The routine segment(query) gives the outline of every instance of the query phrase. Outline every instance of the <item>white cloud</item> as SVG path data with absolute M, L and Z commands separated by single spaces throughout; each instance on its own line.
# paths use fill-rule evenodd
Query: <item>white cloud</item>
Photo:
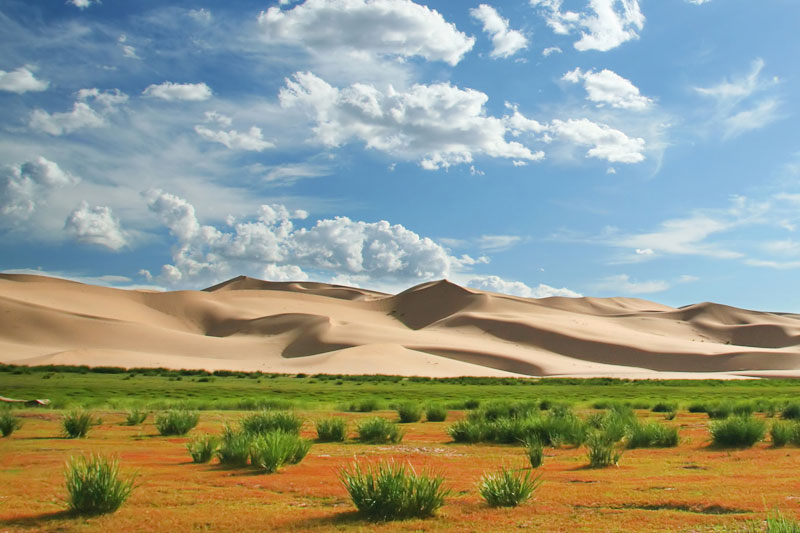
M 232 124 L 232 118 L 216 111 L 208 111 L 204 113 L 206 123 L 207 122 L 212 122 L 224 127 L 230 127 Z
M 101 3 L 100 0 L 67 0 L 66 4 L 70 4 L 82 10 L 87 8 L 93 5 Z
M 184 84 L 167 81 L 157 85 L 153 84 L 147 87 L 142 94 L 148 97 L 157 98 L 169 101 L 173 101 L 177 100 L 184 101 L 203 101 L 211 98 L 212 92 L 209 86 L 204 83 L 186 83 Z
M 724 131 L 723 135 L 724 139 L 732 138 L 752 130 L 760 129 L 781 117 L 779 111 L 780 101 L 775 95 L 758 96 L 776 85 L 778 79 L 764 80 L 761 76 L 765 63 L 760 57 L 752 62 L 750 72 L 737 78 L 724 80 L 714 85 L 707 87 L 694 87 L 695 91 L 699 94 L 713 99 L 717 106 L 708 122 L 713 125 L 721 125 Z
M 591 70 L 584 72 L 579 68 L 575 68 L 573 71 L 567 72 L 561 79 L 573 83 L 579 83 L 582 79 L 584 87 L 587 92 L 587 99 L 595 103 L 600 107 L 608 103 L 615 108 L 630 109 L 640 111 L 646 109 L 652 104 L 652 100 L 641 95 L 638 88 L 628 80 L 607 69 L 597 72 Z
M 524 49 L 528 46 L 528 41 L 525 35 L 519 31 L 510 29 L 508 20 L 500 16 L 496 9 L 486 4 L 481 4 L 476 8 L 469 9 L 471 16 L 481 22 L 483 26 L 483 31 L 491 37 L 493 45 L 493 51 L 489 54 L 493 57 L 507 58 Z
M 634 250 L 637 255 L 650 256 L 656 255 L 655 254 L 655 253 L 651 248 L 647 248 L 641 249 L 643 248 L 638 248 Z
M 20 94 L 27 92 L 38 92 L 46 90 L 49 86 L 49 82 L 36 79 L 32 71 L 27 67 L 20 67 L 10 72 L 0 70 L 0 91 L 5 91 Z
M 701 5 L 705 3 L 712 1 L 710 0 L 686 0 L 690 3 L 692 3 L 697 5 Z
M 670 284 L 662 280 L 638 281 L 632 281 L 627 274 L 621 274 L 604 278 L 593 285 L 593 290 L 616 294 L 645 294 L 665 291 L 670 288 Z
M 239 132 L 236 130 L 213 130 L 201 125 L 196 125 L 194 130 L 202 137 L 210 141 L 219 143 L 224 145 L 228 148 L 234 150 L 255 151 L 259 152 L 265 149 L 275 147 L 274 143 L 263 139 L 263 135 L 260 128 L 253 126 L 246 132 Z
M 193 206 L 184 199 L 158 190 L 150 190 L 145 195 L 150 210 L 158 215 L 177 241 L 173 249 L 173 264 L 165 265 L 159 279 L 170 285 L 209 283 L 244 273 L 275 279 L 306 279 L 310 270 L 326 276 L 354 276 L 361 280 L 408 284 L 448 277 L 452 271 L 484 261 L 464 256 L 457 258 L 449 255 L 442 246 L 401 226 L 382 221 L 373 223 L 357 221 L 344 217 L 317 220 L 310 228 L 295 228 L 293 221 L 308 216 L 304 211 L 291 212 L 282 205 L 262 205 L 256 219 L 234 223 L 228 232 L 213 226 L 200 224 Z
M 298 45 L 320 54 L 363 53 L 375 55 L 393 55 L 403 57 L 419 56 L 429 60 L 440 60 L 455 66 L 473 46 L 474 39 L 457 30 L 455 25 L 449 23 L 436 11 L 408 0 L 309 0 L 287 11 L 275 6 L 259 14 L 258 21 L 268 41 Z
M 100 206 L 90 207 L 87 202 L 83 202 L 66 218 L 65 228 L 79 242 L 100 246 L 116 251 L 124 247 L 128 244 L 126 235 L 109 207 Z
M 638 0 L 588 0 L 587 5 L 588 9 L 584 12 L 562 11 L 562 0 L 529 0 L 532 6 L 541 8 L 549 25 L 555 33 L 565 35 L 580 32 L 581 38 L 573 44 L 578 51 L 594 50 L 607 51 L 617 47 L 630 40 L 639 38 L 637 32 L 643 30 L 645 18 L 640 9 Z
M 586 119 L 571 119 L 563 121 L 557 119 L 552 121 L 551 131 L 560 138 L 584 146 L 591 146 L 585 156 L 602 159 L 615 163 L 638 163 L 645 159 L 643 152 L 645 148 L 645 141 L 641 138 L 631 138 L 621 131 L 612 128 L 604 124 L 599 124 Z
M 498 251 L 507 250 L 511 248 L 522 241 L 522 237 L 511 235 L 482 235 L 477 240 L 477 245 L 481 250 L 492 251 Z
M 51 114 L 41 109 L 35 109 L 31 115 L 29 126 L 34 129 L 56 136 L 67 134 L 79 129 L 100 127 L 106 124 L 105 116 L 113 112 L 121 105 L 127 102 L 128 96 L 116 89 L 108 91 L 101 91 L 96 88 L 78 90 L 76 101 L 71 111 Z M 100 107 L 99 111 L 89 105 L 89 101 Z
M 507 128 L 503 119 L 487 116 L 484 106 L 488 99 L 484 93 L 470 89 L 463 90 L 448 83 L 428 85 L 415 85 L 406 91 L 400 92 L 391 87 L 383 91 L 371 85 L 357 83 L 343 89 L 335 88 L 312 73 L 296 73 L 281 91 L 279 96 L 282 107 L 299 107 L 308 111 L 316 123 L 314 131 L 318 140 L 327 146 L 338 146 L 355 139 L 364 142 L 366 146 L 398 157 L 419 161 L 423 168 L 431 170 L 471 162 L 474 155 L 532 161 L 545 157 L 542 152 L 534 152 L 517 142 L 510 142 L 505 139 Z
M 522 282 L 507 280 L 497 276 L 490 275 L 488 276 L 476 276 L 466 282 L 467 286 L 475 289 L 528 298 L 544 298 L 557 296 L 562 297 L 581 297 L 581 294 L 566 288 L 556 288 L 541 284 L 536 287 L 531 287 Z
M 548 57 L 554 53 L 562 53 L 561 47 L 553 46 L 551 47 L 547 47 L 542 50 L 542 54 L 544 57 Z
M 189 10 L 187 14 L 191 18 L 196 22 L 203 24 L 208 24 L 213 20 L 213 16 L 210 11 L 204 8 L 194 9 Z
M 140 59 L 136 52 L 136 48 L 129 44 L 125 44 L 127 41 L 127 37 L 124 33 L 118 37 L 118 42 L 123 52 L 123 56 L 130 59 Z
M 55 163 L 41 156 L 33 160 L 17 165 L 8 166 L 0 170 L 0 213 L 12 219 L 21 220 L 28 219 L 41 204 L 45 203 L 54 190 L 76 185 L 80 180 L 68 172 L 64 171 Z

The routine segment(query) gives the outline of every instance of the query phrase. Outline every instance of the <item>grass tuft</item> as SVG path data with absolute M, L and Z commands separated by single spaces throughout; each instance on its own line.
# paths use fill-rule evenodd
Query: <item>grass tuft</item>
M 628 431 L 627 447 L 631 449 L 636 448 L 658 448 L 673 447 L 677 446 L 679 441 L 677 428 L 661 424 L 656 422 L 642 423 L 637 421 L 629 426 Z
M 712 423 L 710 429 L 712 435 L 713 443 L 718 446 L 731 447 L 751 447 L 756 443 L 763 439 L 766 432 L 766 423 L 762 420 L 746 416 L 737 416 Z
M 400 423 L 412 423 L 417 422 L 421 419 L 423 411 L 421 406 L 414 402 L 406 402 L 399 405 L 397 409 Z
M 287 464 L 297 464 L 306 456 L 311 446 L 311 442 L 300 438 L 296 433 L 288 433 L 281 430 L 276 430 L 259 435 L 252 440 L 250 448 L 250 461 L 253 466 L 263 470 L 267 473 L 277 472 L 281 467 Z
M 535 439 L 530 439 L 524 442 L 525 451 L 532 468 L 539 468 L 543 463 L 543 445 L 541 441 L 534 438 Z
M 541 474 L 534 477 L 531 470 L 521 470 L 515 473 L 510 467 L 501 467 L 500 471 L 484 474 L 478 485 L 478 492 L 491 507 L 515 507 L 531 498 L 534 492 L 541 483 Z
M 618 465 L 622 452 L 619 446 L 619 441 L 613 432 L 594 431 L 590 433 L 586 440 L 588 452 L 590 467 L 595 468 L 602 468 Z
M 287 411 L 274 411 L 266 410 L 259 413 L 255 413 L 241 420 L 241 426 L 244 431 L 252 435 L 260 435 L 275 431 L 298 434 L 303 424 L 303 420 L 294 413 Z
M 426 407 L 425 412 L 426 420 L 429 422 L 442 422 L 446 420 L 448 412 L 446 408 L 440 405 L 436 404 L 431 404 Z
M 133 479 L 122 480 L 119 476 L 118 460 L 93 455 L 88 458 L 82 457 L 77 459 L 71 458 L 66 467 L 66 487 L 68 495 L 67 501 L 70 510 L 75 513 L 83 515 L 97 515 L 109 513 L 116 511 L 133 491 Z
M 139 425 L 144 422 L 148 415 L 147 411 L 136 408 L 129 410 L 126 414 L 126 419 L 123 424 L 127 426 L 134 426 Z
M 3 438 L 9 436 L 16 430 L 22 428 L 22 421 L 17 416 L 12 413 L 11 409 L 7 408 L 0 410 L 0 432 Z
M 316 439 L 320 442 L 344 442 L 347 437 L 347 421 L 343 418 L 334 417 L 330 418 L 317 420 L 315 424 L 318 438 Z
M 196 426 L 199 420 L 199 415 L 195 412 L 182 409 L 173 409 L 156 416 L 155 423 L 157 429 L 162 436 L 185 435 Z
M 209 462 L 216 452 L 219 446 L 219 438 L 215 436 L 206 434 L 195 437 L 190 443 L 187 444 L 187 449 L 194 463 L 205 463 Z
M 242 430 L 234 430 L 230 426 L 226 425 L 223 430 L 220 446 L 216 451 L 217 457 L 221 465 L 228 467 L 242 467 L 247 466 L 250 455 L 252 436 Z
M 423 473 L 418 475 L 413 469 L 391 463 L 381 463 L 374 467 L 369 465 L 364 469 L 355 462 L 351 467 L 340 471 L 340 478 L 359 512 L 372 521 L 400 520 L 410 518 L 423 518 L 433 515 L 443 504 L 450 491 L 443 487 L 443 477 Z
M 63 435 L 67 438 L 85 438 L 88 434 L 88 432 L 93 423 L 93 414 L 89 411 L 80 409 L 70 411 L 63 416 L 62 423 L 62 427 Z
M 394 423 L 382 417 L 373 417 L 364 420 L 357 425 L 358 439 L 363 442 L 368 443 L 399 443 L 403 437 L 403 431 Z

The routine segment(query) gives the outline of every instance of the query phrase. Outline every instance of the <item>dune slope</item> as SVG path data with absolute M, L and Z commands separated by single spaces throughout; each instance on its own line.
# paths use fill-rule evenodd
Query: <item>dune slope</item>
M 800 316 L 751 311 L 704 302 L 678 309 L 634 298 L 564 298 L 526 299 L 463 288 L 445 280 L 422 284 L 395 295 L 312 282 L 269 282 L 241 276 L 201 291 L 152 292 L 112 289 L 39 276 L 0 274 L 0 362 L 22 364 L 72 364 L 220 369 L 291 373 L 382 374 L 445 376 L 609 376 L 636 378 L 683 378 L 765 376 L 800 376 Z

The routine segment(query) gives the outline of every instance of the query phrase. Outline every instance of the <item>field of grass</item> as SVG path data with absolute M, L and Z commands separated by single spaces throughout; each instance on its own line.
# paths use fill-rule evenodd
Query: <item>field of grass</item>
M 257 377 L 215 376 L 209 381 L 197 381 L 205 376 L 149 376 L 126 373 L 0 372 L 0 396 L 52 398 L 57 408 L 11 410 L 23 425 L 0 442 L 0 531 L 217 530 L 256 531 L 459 531 L 632 531 L 692 531 L 761 531 L 776 512 L 793 522 L 800 514 L 795 475 L 800 449 L 793 445 L 774 447 L 769 433 L 751 447 L 726 447 L 712 442 L 712 421 L 706 412 L 688 412 L 688 404 L 748 401 L 754 417 L 772 428 L 786 406 L 799 397 L 800 385 L 791 381 L 728 382 L 651 382 L 543 380 L 510 385 L 501 380 L 450 382 L 388 378 Z M 470 417 L 497 429 L 518 427 L 503 420 L 553 420 L 576 416 L 590 427 L 604 428 L 611 413 L 632 413 L 615 402 L 638 403 L 632 414 L 638 422 L 659 424 L 679 431 L 677 447 L 625 449 L 617 466 L 590 468 L 587 446 L 561 442 L 543 448 L 543 465 L 533 470 L 524 443 L 454 443 L 447 428 Z M 207 463 L 195 463 L 186 447 L 202 435 L 222 436 L 226 427 L 241 428 L 254 419 L 258 399 L 265 405 L 296 406 L 293 412 L 303 422 L 298 436 L 314 441 L 305 457 L 272 473 L 247 464 L 222 466 L 216 457 Z M 364 468 L 381 464 L 408 465 L 408 472 L 431 472 L 441 477 L 446 499 L 432 517 L 373 523 L 357 510 L 341 480 L 342 469 L 351 468 L 355 460 Z M 122 477 L 135 479 L 133 491 L 117 512 L 100 516 L 80 517 L 66 511 L 65 466 L 71 459 L 91 455 L 117 458 Z M 415 401 L 422 405 L 434 401 L 448 406 L 447 421 L 403 423 L 401 442 L 374 444 L 359 442 L 357 427 L 375 416 L 397 424 L 399 403 Z M 480 496 L 479 485 L 486 475 L 504 468 L 542 481 L 529 500 L 514 508 L 493 508 Z M 161 436 L 153 412 L 142 424 L 127 425 L 130 407 L 167 409 L 173 401 L 199 410 L 199 425 L 183 436 Z M 62 420 L 69 408 L 90 407 L 95 421 L 85 439 L 63 439 Z M 318 442 L 316 422 L 334 417 L 346 420 L 347 441 Z M 375 397 L 382 408 L 371 412 L 344 412 L 347 407 L 365 397 Z M 674 418 L 651 410 L 658 401 L 677 404 Z M 469 412 L 465 403 L 484 405 Z M 503 406 L 500 399 L 521 402 Z M 571 412 L 563 402 L 573 403 Z

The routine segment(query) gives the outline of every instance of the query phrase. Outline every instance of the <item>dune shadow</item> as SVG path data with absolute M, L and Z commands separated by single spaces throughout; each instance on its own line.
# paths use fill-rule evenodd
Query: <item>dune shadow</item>
M 76 517 L 77 515 L 67 510 L 62 510 L 60 511 L 55 511 L 10 519 L 0 520 L 0 528 L 5 527 L 10 527 L 14 526 L 21 527 L 39 527 L 53 521 L 67 519 Z

